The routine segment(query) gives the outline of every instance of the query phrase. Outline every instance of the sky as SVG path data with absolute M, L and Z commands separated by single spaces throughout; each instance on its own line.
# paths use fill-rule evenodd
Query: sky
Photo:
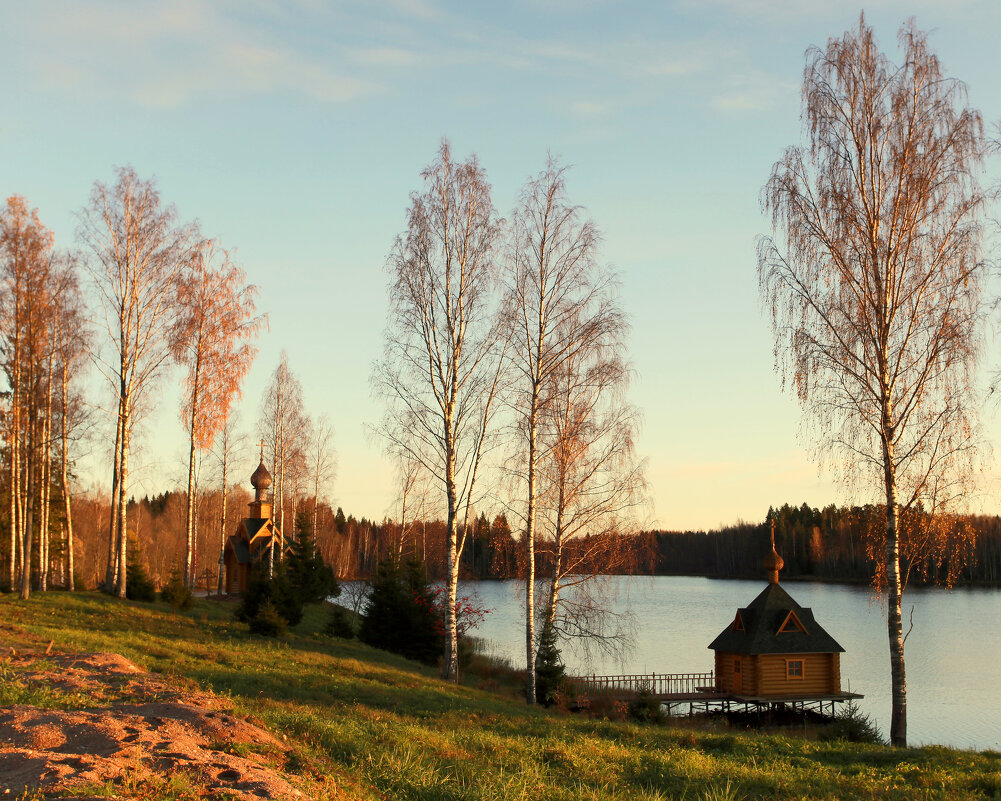
M 327 494 L 349 514 L 377 519 L 395 514 L 393 470 L 370 431 L 382 414 L 368 377 L 382 350 L 388 298 L 387 254 L 404 226 L 408 199 L 445 136 L 460 159 L 475 153 L 488 174 L 497 211 L 509 217 L 524 181 L 542 169 L 550 152 L 569 164 L 568 195 L 587 210 L 603 234 L 601 260 L 616 269 L 631 330 L 629 356 L 636 373 L 628 395 L 644 414 L 636 450 L 646 461 L 651 500 L 643 524 L 668 529 L 703 528 L 764 517 L 769 505 L 844 502 L 855 497 L 818 468 L 795 401 L 780 385 L 757 281 L 755 239 L 770 232 L 759 202 L 761 188 L 785 147 L 803 142 L 799 114 L 804 52 L 855 25 L 862 7 L 831 0 L 717 0 L 504 2 L 325 2 L 314 0 L 67 2 L 0 3 L 0 193 L 24 195 L 63 247 L 74 247 L 78 216 L 95 181 L 113 183 L 115 165 L 132 165 L 142 177 L 155 178 L 163 198 L 229 249 L 259 292 L 259 308 L 270 317 L 238 411 L 249 441 L 254 441 L 262 393 L 284 349 L 303 385 L 307 412 L 333 421 L 339 471 Z M 1001 117 L 1000 3 L 884 0 L 864 7 L 884 51 L 897 58 L 897 29 L 910 16 L 925 30 L 948 75 L 961 79 L 992 130 Z M 187 460 L 175 373 L 161 383 L 157 409 L 143 422 L 133 460 L 137 496 L 182 484 Z M 101 428 L 79 466 L 85 484 L 108 484 L 112 432 Z M 974 511 L 999 510 L 997 458 L 989 454 Z M 981 417 L 988 440 L 1001 444 L 1001 423 L 996 402 L 984 401 Z M 987 344 L 983 376 L 1001 366 L 1001 351 Z M 248 478 L 257 460 L 249 449 L 244 458 Z

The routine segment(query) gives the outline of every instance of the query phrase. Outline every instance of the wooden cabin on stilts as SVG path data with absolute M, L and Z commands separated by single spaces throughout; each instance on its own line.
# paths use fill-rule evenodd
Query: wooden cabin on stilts
M 670 711 L 686 705 L 689 712 L 768 712 L 782 709 L 833 716 L 837 703 L 862 698 L 860 694 L 844 691 L 841 686 L 840 655 L 845 649 L 816 621 L 812 609 L 800 606 L 780 584 L 779 575 L 785 562 L 775 549 L 774 524 L 772 520 L 771 550 L 763 562 L 769 583 L 749 605 L 737 609 L 733 619 L 707 647 L 715 652 L 714 671 L 705 673 L 567 677 L 566 687 L 571 696 L 581 699 L 597 696 L 623 701 L 631 700 L 642 693 L 658 699 Z
M 863 696 L 841 691 L 840 655 L 845 650 L 815 619 L 812 609 L 800 606 L 779 583 L 779 574 L 785 562 L 775 549 L 774 524 L 772 520 L 771 551 L 763 561 L 769 584 L 748 606 L 737 609 L 734 620 L 707 646 L 715 652 L 715 689 L 731 698 L 735 702 L 750 705 L 786 706 L 833 711 L 836 703 Z

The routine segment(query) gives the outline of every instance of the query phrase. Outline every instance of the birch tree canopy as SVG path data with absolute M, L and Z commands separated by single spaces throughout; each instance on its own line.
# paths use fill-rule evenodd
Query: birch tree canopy
M 495 309 L 496 270 L 495 253 L 500 227 L 485 174 L 475 157 L 456 163 L 446 140 L 442 142 L 436 160 L 422 171 L 425 189 L 412 195 L 405 232 L 399 237 L 388 261 L 391 275 L 390 308 L 383 361 L 377 365 L 373 380 L 375 391 L 387 400 L 387 411 L 381 430 L 390 451 L 418 461 L 443 491 L 447 525 L 446 636 L 443 678 L 455 679 L 458 661 L 455 610 L 459 565 L 469 512 L 498 385 L 501 361 L 497 346 L 499 334 Z
M 815 442 L 853 486 L 869 495 L 878 490 L 885 497 L 886 522 L 881 551 L 887 591 L 893 703 L 890 740 L 897 745 L 906 745 L 906 689 L 901 621 L 901 538 L 913 533 L 898 525 L 907 510 L 941 511 L 964 496 L 975 450 L 976 410 L 974 379 L 984 310 L 980 220 L 984 199 L 976 178 L 984 149 L 980 114 L 967 106 L 964 84 L 946 77 L 924 34 L 908 22 L 899 31 L 903 62 L 895 65 L 879 49 L 863 16 L 855 29 L 808 52 L 802 92 L 805 146 L 788 148 L 763 189 L 763 202 L 777 237 L 759 240 L 758 259 L 761 291 L 772 320 L 777 368 L 799 399 Z

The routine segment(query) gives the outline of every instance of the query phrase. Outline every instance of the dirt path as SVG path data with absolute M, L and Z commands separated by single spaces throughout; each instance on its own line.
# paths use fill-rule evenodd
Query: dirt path
M 0 798 L 67 796 L 79 799 L 106 798 L 110 787 L 118 798 L 198 798 L 239 801 L 304 798 L 289 782 L 283 770 L 290 758 L 289 747 L 261 728 L 227 712 L 221 698 L 181 686 L 181 682 L 145 672 L 115 653 L 11 655 L 0 658 L 0 698 L 14 699 L 14 705 L 0 706 Z

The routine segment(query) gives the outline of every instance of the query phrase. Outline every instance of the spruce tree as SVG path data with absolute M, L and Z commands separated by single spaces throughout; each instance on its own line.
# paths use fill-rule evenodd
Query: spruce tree
M 296 516 L 296 527 L 298 534 L 292 546 L 287 562 L 287 573 L 291 589 L 302 603 L 317 603 L 329 597 L 339 595 L 340 591 L 332 569 L 325 563 L 322 556 L 316 546 L 311 515 L 301 509 Z
M 365 643 L 428 664 L 434 664 L 443 649 L 443 628 L 440 614 L 435 606 L 433 594 L 426 580 L 423 565 L 414 560 L 404 566 L 389 558 L 378 565 L 357 637 Z
M 556 631 L 548 619 L 543 626 L 535 659 L 536 683 L 536 702 L 550 707 L 554 702 L 565 672 L 565 668 L 561 659 L 561 653 L 557 646 Z

